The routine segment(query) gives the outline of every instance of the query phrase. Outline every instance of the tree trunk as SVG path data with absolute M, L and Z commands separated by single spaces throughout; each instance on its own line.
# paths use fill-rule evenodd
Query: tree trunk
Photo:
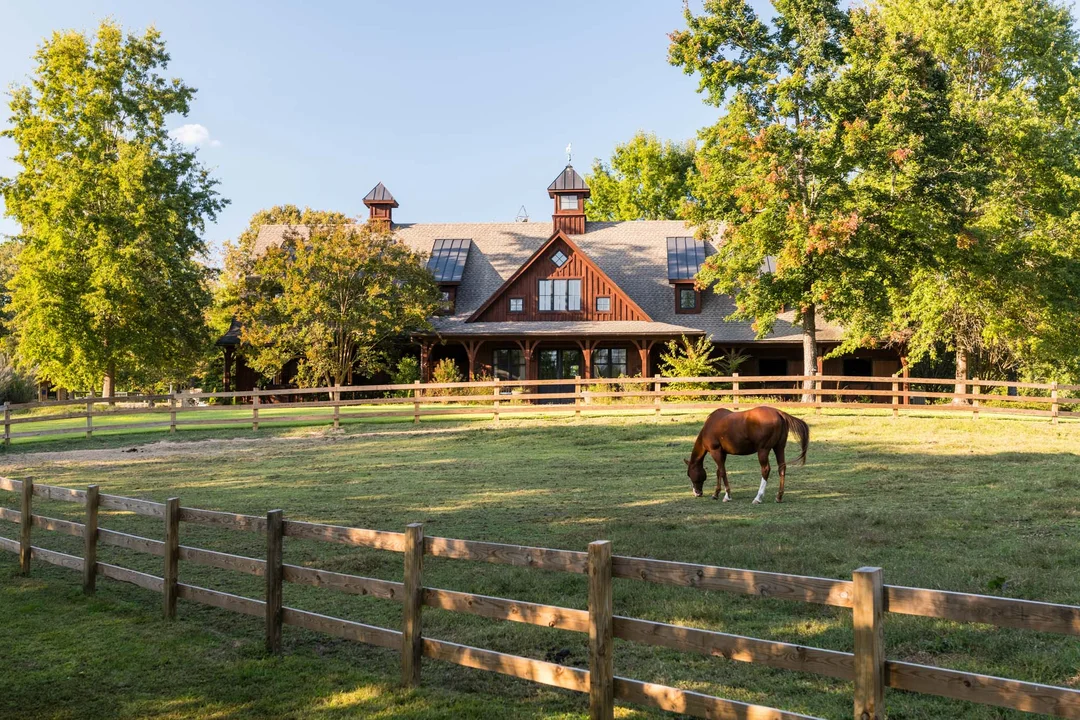
M 107 398 L 110 405 L 114 405 L 115 391 L 115 361 L 109 361 L 104 379 L 102 397 Z
M 967 390 L 968 362 L 967 351 L 958 345 L 955 357 L 955 378 L 956 382 L 954 392 L 958 395 L 966 394 Z M 961 398 L 954 398 L 953 404 L 960 405 L 964 405 L 968 402 Z
M 814 304 L 810 304 L 803 310 L 802 327 L 803 353 L 803 375 L 808 376 L 817 375 L 818 349 L 816 338 L 816 308 Z M 803 385 L 804 392 L 802 396 L 802 403 L 814 403 L 814 396 L 811 392 L 814 388 L 814 379 L 805 379 Z

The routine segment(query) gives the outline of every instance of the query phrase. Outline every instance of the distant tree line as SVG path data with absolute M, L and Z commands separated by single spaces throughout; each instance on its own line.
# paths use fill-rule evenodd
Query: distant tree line
M 1080 46 L 1068 6 L 1049 0 L 880 0 L 856 8 L 828 0 L 775 4 L 776 16 L 765 20 L 745 0 L 706 0 L 701 14 L 686 10 L 686 27 L 671 34 L 669 60 L 699 80 L 699 92 L 721 111 L 717 122 L 701 130 L 695 143 L 670 143 L 643 132 L 617 148 L 609 162 L 597 161 L 587 179 L 593 191 L 586 208 L 590 220 L 685 219 L 703 235 L 721 238 L 698 278 L 700 284 L 736 297 L 735 317 L 753 320 L 760 336 L 769 332 L 780 310 L 796 308 L 803 331 L 807 375 L 816 367 L 816 318 L 841 323 L 846 337 L 837 354 L 861 347 L 900 346 L 912 362 L 930 362 L 947 352 L 958 377 L 1020 376 L 1063 380 L 1080 378 Z M 773 271 L 761 272 L 766 258 L 774 258 Z

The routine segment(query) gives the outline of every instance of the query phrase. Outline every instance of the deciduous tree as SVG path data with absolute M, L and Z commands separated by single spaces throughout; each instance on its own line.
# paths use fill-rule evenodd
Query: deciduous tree
M 256 258 L 248 287 L 239 299 L 237 317 L 242 325 L 241 341 L 252 367 L 265 375 L 276 375 L 290 359 L 298 358 L 298 381 L 305 385 L 343 384 L 354 369 L 369 374 L 385 368 L 387 344 L 397 337 L 430 327 L 428 320 L 441 304 L 438 286 L 418 255 L 387 231 L 374 227 L 334 223 L 299 227 L 281 246 L 268 248 Z
M 661 141 L 655 134 L 638 132 L 628 142 L 617 145 L 608 163 L 595 159 L 591 172 L 585 177 L 592 193 L 586 203 L 587 219 L 594 221 L 659 220 L 683 218 L 686 203 L 689 198 L 690 177 L 694 170 L 694 142 Z
M 844 10 L 831 0 L 783 0 L 775 3 L 777 14 L 770 27 L 744 0 L 706 0 L 702 16 L 686 10 L 687 29 L 672 33 L 671 62 L 700 77 L 699 91 L 724 111 L 718 123 L 702 131 L 688 216 L 704 235 L 723 235 L 717 253 L 709 257 L 698 277 L 699 283 L 736 296 L 737 317 L 752 318 L 759 336 L 769 333 L 779 312 L 794 308 L 803 334 L 804 375 L 817 373 L 817 317 L 840 321 L 868 306 L 888 307 L 890 289 L 932 250 L 925 246 L 926 226 L 950 223 L 952 198 L 941 190 L 960 132 L 949 116 L 947 78 L 912 36 L 884 28 L 876 12 L 864 9 Z
M 170 59 L 158 31 L 125 35 L 119 26 L 106 20 L 93 38 L 78 32 L 57 32 L 38 49 L 32 81 L 11 91 L 11 126 L 2 133 L 14 141 L 19 174 L 0 181 L 7 213 L 21 225 L 18 267 L 10 286 L 19 359 L 23 365 L 36 365 L 42 377 L 69 388 L 92 388 L 104 379 L 105 394 L 112 395 L 118 380 L 142 383 L 184 377 L 209 339 L 203 313 L 209 302 L 208 269 L 198 261 L 207 251 L 200 233 L 226 202 L 216 191 L 217 183 L 190 152 L 168 137 L 166 117 L 187 114 L 195 89 L 162 75 Z

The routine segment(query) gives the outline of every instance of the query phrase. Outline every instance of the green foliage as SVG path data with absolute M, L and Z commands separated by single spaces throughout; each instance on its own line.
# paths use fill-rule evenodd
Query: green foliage
M 617 145 L 609 163 L 596 159 L 586 179 L 591 191 L 585 207 L 587 218 L 592 221 L 606 221 L 680 219 L 684 217 L 684 207 L 689 198 L 689 181 L 694 169 L 694 157 L 695 147 L 692 141 L 681 143 L 660 140 L 653 134 L 638 132 L 626 143 Z
M 254 261 L 247 285 L 238 299 L 236 316 L 243 326 L 241 341 L 250 365 L 265 376 L 276 375 L 288 360 L 298 358 L 297 381 L 304 386 L 343 384 L 351 370 L 370 375 L 385 368 L 387 347 L 394 339 L 429 327 L 427 319 L 439 305 L 438 287 L 419 256 L 388 232 L 367 225 L 358 227 L 341 223 L 305 226 L 288 236 L 282 246 L 269 248 Z
M 187 114 L 195 89 L 162 75 L 170 59 L 159 33 L 152 28 L 141 35 L 124 35 L 119 25 L 105 20 L 92 38 L 74 31 L 56 33 L 37 50 L 35 70 L 29 84 L 12 88 L 10 127 L 2 132 L 15 143 L 18 175 L 0 181 L 7 214 L 21 225 L 19 264 L 9 287 L 19 364 L 37 367 L 41 376 L 68 388 L 92 388 L 105 379 L 142 385 L 185 376 L 210 339 L 203 315 L 209 302 L 208 269 L 197 260 L 207 252 L 200 233 L 226 203 L 215 190 L 217 183 L 191 153 L 169 137 L 165 118 Z
M 0 353 L 0 402 L 21 403 L 31 402 L 37 399 L 37 383 L 34 376 L 17 367 L 12 359 L 8 354 Z
M 938 249 L 935 262 L 919 269 L 895 294 L 893 316 L 868 331 L 886 340 L 905 341 L 914 360 L 934 354 L 940 342 L 957 354 L 961 373 L 965 364 L 981 377 L 1015 372 L 1050 377 L 1080 377 L 1080 167 L 1080 44 L 1068 6 L 1049 0 L 1002 0 L 993 4 L 971 0 L 882 0 L 884 23 L 920 35 L 950 78 L 950 107 L 954 124 L 966 123 L 978 128 L 956 157 L 957 176 L 950 189 L 960 200 L 957 212 L 962 229 L 930 239 Z
M 391 384 L 411 384 L 420 379 L 420 368 L 419 361 L 414 356 L 405 356 L 400 359 L 394 367 L 390 374 Z
M 948 79 L 913 37 L 884 27 L 877 12 L 864 9 L 843 10 L 831 0 L 779 3 L 770 28 L 744 0 L 706 0 L 702 16 L 686 10 L 687 29 L 671 34 L 670 61 L 700 78 L 699 88 L 713 104 L 724 106 L 720 121 L 701 132 L 688 218 L 704 232 L 725 238 L 698 275 L 699 282 L 736 297 L 736 317 L 754 320 L 759 338 L 769 333 L 779 312 L 792 307 L 803 327 L 805 360 L 812 372 L 816 362 L 816 317 L 819 312 L 827 319 L 840 321 L 869 307 L 884 311 L 890 300 L 889 290 L 930 254 L 921 239 L 928 227 L 949 226 L 953 197 L 942 189 L 963 129 L 955 127 L 949 115 Z
M 458 383 L 464 381 L 464 377 L 453 358 L 444 358 L 435 364 L 432 373 L 432 383 Z M 452 388 L 437 388 L 429 391 L 431 395 L 442 396 L 456 394 L 456 390 Z
M 717 358 L 713 356 L 714 346 L 708 337 L 702 336 L 692 341 L 683 335 L 681 341 L 671 340 L 666 344 L 666 351 L 660 354 L 660 367 L 663 374 L 669 377 L 708 377 L 720 374 L 719 362 Z

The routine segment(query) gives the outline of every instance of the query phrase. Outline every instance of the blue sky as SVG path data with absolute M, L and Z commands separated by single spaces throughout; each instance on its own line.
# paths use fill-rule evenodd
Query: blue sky
M 0 0 L 0 84 L 24 83 L 37 45 L 55 29 L 91 30 L 107 15 L 133 30 L 153 24 L 163 33 L 172 59 L 168 72 L 199 89 L 190 114 L 172 125 L 199 124 L 209 133 L 195 132 L 202 161 L 212 168 L 231 204 L 206 234 L 212 248 L 239 234 L 255 210 L 284 202 L 363 215 L 362 196 L 382 180 L 400 202 L 395 221 L 511 221 L 522 204 L 534 219 L 551 214 L 545 187 L 563 167 L 567 142 L 573 142 L 575 167 L 583 171 L 640 128 L 674 139 L 689 138 L 717 117 L 717 109 L 703 103 L 692 78 L 666 63 L 667 33 L 682 25 L 682 0 L 505 2 L 259 2 L 99 2 Z M 0 140 L 0 176 L 14 173 L 11 141 Z M 0 219 L 0 232 L 13 232 L 14 223 Z

